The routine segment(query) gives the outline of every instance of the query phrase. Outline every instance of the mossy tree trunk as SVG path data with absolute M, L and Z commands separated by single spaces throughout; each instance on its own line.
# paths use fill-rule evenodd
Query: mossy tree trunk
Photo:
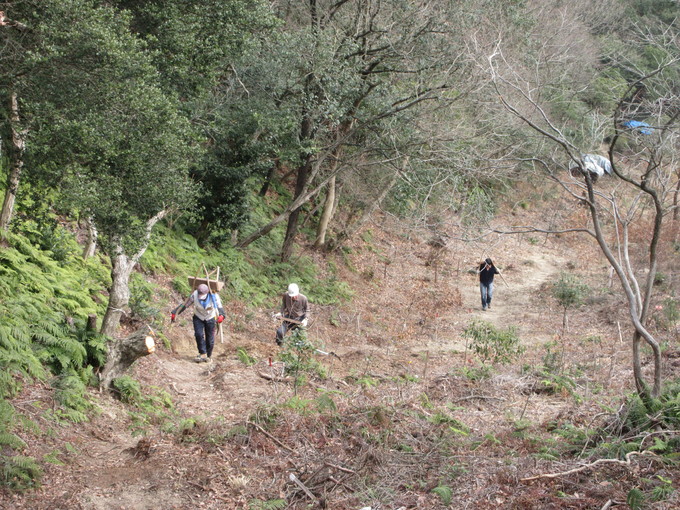
M 119 326 L 121 317 L 128 305 L 130 296 L 129 285 L 130 276 L 135 266 L 146 250 L 150 241 L 151 232 L 156 223 L 166 215 L 168 211 L 164 209 L 146 222 L 146 234 L 137 252 L 131 256 L 127 256 L 121 239 L 113 239 L 113 250 L 110 256 L 111 260 L 111 272 L 112 282 L 109 292 L 109 302 L 102 322 L 101 333 L 113 338 Z
M 9 161 L 9 170 L 7 178 L 7 186 L 0 214 L 0 230 L 6 230 L 11 220 L 13 214 L 14 206 L 19 187 L 23 164 L 23 157 L 25 146 L 24 135 L 21 131 L 19 109 L 17 96 L 15 92 L 10 91 L 6 100 L 8 103 L 9 129 L 10 133 L 8 139 L 4 140 Z

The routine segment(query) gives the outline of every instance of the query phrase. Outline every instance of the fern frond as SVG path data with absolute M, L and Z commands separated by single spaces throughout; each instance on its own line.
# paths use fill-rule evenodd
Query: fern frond
M 0 479 L 1 483 L 16 490 L 24 490 L 31 487 L 37 486 L 42 476 L 42 471 L 40 467 L 34 459 L 30 457 L 16 456 L 12 457 L 0 456 L 0 470 L 2 475 Z
M 22 439 L 15 435 L 8 432 L 0 432 L 0 446 L 6 446 L 15 450 L 21 450 L 25 449 L 27 445 Z
M 24 324 L 20 325 L 17 325 L 11 328 L 11 335 L 16 341 L 22 343 L 20 344 L 28 345 L 30 342 L 29 324 Z

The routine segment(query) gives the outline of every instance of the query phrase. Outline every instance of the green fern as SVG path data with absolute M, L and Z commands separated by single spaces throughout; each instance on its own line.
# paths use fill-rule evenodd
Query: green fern
M 237 347 L 237 356 L 240 362 L 247 366 L 253 366 L 257 361 L 255 358 L 248 354 L 247 350 L 243 347 Z
M 113 380 L 113 386 L 118 393 L 120 400 L 125 403 L 137 405 L 142 401 L 141 385 L 136 380 L 129 376 L 123 376 Z
M 10 448 L 14 450 L 21 450 L 25 449 L 27 445 L 22 439 L 15 435 L 8 432 L 0 432 L 0 446 L 5 446 Z
M 286 500 L 282 499 L 275 499 L 264 501 L 258 499 L 254 499 L 249 501 L 249 510 L 282 510 L 286 508 L 287 504 Z
M 445 506 L 449 506 L 451 503 L 453 495 L 453 492 L 451 488 L 447 486 L 440 486 L 433 488 L 431 492 L 439 496 L 442 502 Z
M 76 372 L 72 371 L 62 376 L 55 378 L 53 385 L 55 389 L 55 400 L 60 404 L 60 408 L 54 412 L 56 417 L 76 423 L 79 423 L 87 420 L 87 413 L 94 407 L 87 397 L 86 388 L 83 382 Z
M 1 483 L 15 490 L 20 491 L 38 486 L 42 475 L 42 470 L 33 458 L 20 456 L 9 457 L 5 456 L 0 456 L 0 465 L 2 476 L 0 479 Z
M 637 488 L 632 488 L 629 492 L 626 499 L 626 502 L 631 509 L 632 510 L 643 510 L 645 503 L 645 495 L 641 490 Z

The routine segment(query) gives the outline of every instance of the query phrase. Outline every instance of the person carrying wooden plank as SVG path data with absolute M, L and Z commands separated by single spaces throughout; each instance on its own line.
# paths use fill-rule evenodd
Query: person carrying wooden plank
M 288 331 L 298 328 L 299 326 L 306 327 L 308 322 L 309 306 L 307 297 L 299 292 L 298 284 L 292 283 L 288 286 L 288 290 L 282 295 L 282 302 L 281 311 L 273 316 L 277 319 L 283 321 L 276 331 L 276 342 L 278 346 L 282 346 L 284 337 Z
M 195 359 L 196 362 L 210 362 L 214 346 L 216 325 L 223 322 L 225 314 L 219 295 L 212 292 L 207 284 L 202 283 L 191 294 L 184 303 L 175 308 L 171 313 L 171 322 L 175 321 L 177 316 L 183 312 L 190 304 L 194 304 L 193 326 L 198 353 Z

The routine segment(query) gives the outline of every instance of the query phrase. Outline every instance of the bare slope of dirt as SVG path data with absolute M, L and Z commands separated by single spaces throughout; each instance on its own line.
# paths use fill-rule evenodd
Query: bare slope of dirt
M 371 243 L 355 242 L 350 255 L 336 260 L 356 294 L 351 304 L 338 307 L 315 307 L 309 335 L 322 350 L 340 356 L 316 356 L 329 375 L 302 388 L 261 377 L 275 372 L 279 351 L 273 342 L 275 324 L 268 319 L 270 310 L 258 310 L 251 321 L 228 320 L 223 343 L 217 341 L 213 365 L 192 363 L 195 352 L 190 323 L 185 319 L 165 331 L 173 346 L 136 363 L 133 374 L 148 388 L 161 387 L 174 398 L 176 413 L 196 425 L 184 435 L 162 427 L 163 418 L 146 424 L 147 436 L 136 435 L 138 420 L 149 420 L 102 395 L 102 412 L 88 424 L 56 430 L 53 438 L 29 445 L 34 455 L 57 451 L 61 463 L 47 469 L 42 488 L 24 495 L 3 495 L 0 508 L 119 510 L 206 508 L 256 508 L 255 499 L 287 498 L 289 508 L 306 508 L 311 499 L 288 477 L 290 472 L 305 473 L 306 459 L 326 454 L 318 471 L 335 465 L 334 485 L 326 485 L 328 509 L 360 508 L 359 501 L 375 508 L 446 508 L 432 490 L 441 481 L 415 478 L 415 474 L 438 459 L 434 450 L 401 474 L 405 479 L 392 487 L 387 468 L 408 458 L 371 460 L 360 438 L 380 435 L 383 417 L 377 411 L 370 424 L 356 430 L 357 445 L 337 444 L 321 416 L 311 430 L 302 413 L 298 428 L 290 417 L 288 438 L 274 436 L 253 422 L 293 396 L 313 399 L 328 391 L 353 408 L 398 409 L 402 404 L 426 416 L 436 414 L 424 402 L 448 409 L 479 439 L 479 450 L 462 450 L 453 496 L 454 508 L 600 508 L 617 493 L 611 485 L 585 496 L 574 485 L 561 501 L 518 481 L 520 477 L 551 469 L 522 452 L 529 444 L 513 435 L 521 421 L 541 427 L 545 422 L 582 424 L 598 414 L 600 405 L 610 404 L 605 393 L 580 406 L 569 394 L 532 393 L 532 381 L 516 367 L 500 368 L 483 386 L 456 374 L 459 368 L 473 365 L 461 332 L 473 319 L 487 320 L 499 328 L 517 326 L 527 351 L 521 363 L 532 368 L 541 364 L 551 342 L 559 338 L 568 363 L 579 364 L 584 375 L 577 392 L 593 398 L 593 389 L 621 394 L 630 379 L 626 346 L 619 337 L 620 308 L 610 308 L 605 318 L 587 310 L 572 317 L 572 334 L 561 335 L 561 311 L 554 308 L 546 287 L 562 271 L 577 270 L 588 274 L 594 284 L 607 287 L 606 264 L 586 243 L 503 237 L 470 247 L 453 243 L 434 266 L 426 237 L 405 239 L 394 225 L 372 233 Z M 487 255 L 502 269 L 491 311 L 481 311 L 475 266 Z M 364 492 L 353 475 L 352 460 L 363 466 L 375 461 L 375 476 L 385 471 L 384 493 Z M 416 443 L 426 441 L 418 421 L 406 412 L 398 422 Z M 240 347 L 257 362 L 249 367 L 236 354 Z M 605 293 L 600 311 L 617 302 Z M 299 450 L 286 445 L 297 437 Z M 345 455 L 357 447 L 355 460 Z M 243 309 L 243 304 L 231 303 L 230 309 Z M 578 260 L 571 256 L 578 244 Z

